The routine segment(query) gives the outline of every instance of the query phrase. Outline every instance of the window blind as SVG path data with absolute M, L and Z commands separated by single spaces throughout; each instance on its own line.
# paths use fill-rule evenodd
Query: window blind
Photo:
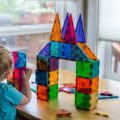
M 99 39 L 101 40 L 116 41 L 120 41 L 120 0 L 100 0 L 99 5 Z

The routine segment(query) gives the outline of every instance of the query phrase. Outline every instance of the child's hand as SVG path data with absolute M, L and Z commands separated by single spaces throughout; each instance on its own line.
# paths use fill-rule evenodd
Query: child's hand
M 23 95 L 24 93 L 23 99 L 22 99 L 20 104 L 23 105 L 28 104 L 26 103 L 30 102 L 31 98 L 31 92 L 29 82 L 30 77 L 32 73 L 32 70 L 28 68 L 27 67 L 26 71 L 23 71 L 23 83 L 24 81 L 23 88 Z
M 23 81 L 29 81 L 30 77 L 32 73 L 32 70 L 29 68 L 27 68 L 25 73 L 25 71 L 23 71 Z

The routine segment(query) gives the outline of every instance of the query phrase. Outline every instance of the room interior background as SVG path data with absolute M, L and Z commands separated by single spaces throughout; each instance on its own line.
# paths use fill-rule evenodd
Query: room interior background
M 49 40 L 50 34 L 52 28 L 54 17 L 56 12 L 59 12 L 60 17 L 62 26 L 66 13 L 68 12 L 72 13 L 74 22 L 74 26 L 75 28 L 79 14 L 81 14 L 83 19 L 87 42 L 92 50 L 93 50 L 100 60 L 100 77 L 108 79 L 120 80 L 119 73 L 120 75 L 120 58 L 119 27 L 120 15 L 118 14 L 120 10 L 119 5 L 120 7 L 120 0 L 53 0 L 47 1 L 38 0 L 34 1 L 18 0 L 1 0 L 0 3 L 0 44 L 7 46 L 11 51 L 18 50 L 23 51 L 27 53 L 28 65 L 35 70 L 36 64 L 36 55 L 44 46 Z M 75 69 L 75 62 L 71 66 L 71 62 L 60 60 L 60 68 L 69 70 L 74 71 Z

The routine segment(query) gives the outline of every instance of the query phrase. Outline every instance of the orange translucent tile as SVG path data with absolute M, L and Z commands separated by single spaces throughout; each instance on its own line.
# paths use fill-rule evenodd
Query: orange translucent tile
M 49 83 L 50 81 L 49 85 L 57 84 L 58 82 L 58 71 L 51 71 L 53 72 L 49 72 Z
M 48 87 L 46 86 L 41 85 L 37 85 L 37 97 L 40 99 L 44 100 L 48 100 Z
M 95 92 L 99 91 L 98 90 L 99 78 L 100 77 L 96 77 L 92 79 L 92 90 Z
M 80 77 L 77 77 L 76 80 L 76 90 L 77 92 L 81 92 L 86 94 L 90 94 L 98 92 L 98 86 L 99 78 L 98 77 L 91 79 L 84 78 Z
M 78 44 L 86 54 L 90 59 L 97 60 L 97 57 L 96 56 L 89 47 L 86 43 L 78 43 Z
M 91 88 L 91 80 L 87 79 L 83 79 L 84 87 L 85 88 L 89 88 L 87 89 Z
M 57 41 L 62 42 L 63 41 L 62 38 L 61 26 L 60 25 L 59 14 L 57 12 L 55 19 L 53 27 L 51 34 L 50 40 L 53 41 Z

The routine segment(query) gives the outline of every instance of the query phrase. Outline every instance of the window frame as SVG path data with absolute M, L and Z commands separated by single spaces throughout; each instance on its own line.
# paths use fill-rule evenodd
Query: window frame
M 9 36 L 24 35 L 30 34 L 45 33 L 50 32 L 52 27 L 52 24 L 38 24 L 36 25 L 28 25 L 14 26 L 0 27 L 0 37 L 5 36 Z
M 120 72 L 118 72 L 116 73 L 111 71 L 112 55 L 112 42 L 108 42 L 106 45 L 106 56 L 105 69 L 105 78 L 113 79 L 119 81 L 120 81 Z

